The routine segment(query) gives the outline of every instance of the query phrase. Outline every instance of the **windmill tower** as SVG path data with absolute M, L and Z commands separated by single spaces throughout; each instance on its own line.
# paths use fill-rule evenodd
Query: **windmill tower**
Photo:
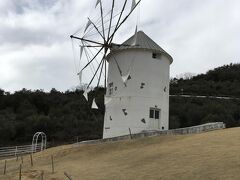
M 112 0 L 111 6 L 109 6 L 109 1 L 96 0 L 95 8 L 97 13 L 99 11 L 98 20 L 88 16 L 86 26 L 82 28 L 70 36 L 74 48 L 74 42 L 79 49 L 79 58 L 78 67 L 76 67 L 76 72 L 79 77 L 80 85 L 84 82 L 88 82 L 83 94 L 86 99 L 87 103 L 92 104 L 91 109 L 98 109 L 97 103 L 93 97 L 92 103 L 88 96 L 89 88 L 102 86 L 106 89 L 105 102 L 105 114 L 104 121 L 103 138 L 114 137 L 129 134 L 129 129 L 133 133 L 138 133 L 144 130 L 168 130 L 169 96 L 169 67 L 173 60 L 171 56 L 166 52 L 145 34 L 141 31 L 137 32 L 130 38 L 122 44 L 118 44 L 114 42 L 114 38 L 124 24 L 134 11 L 140 4 L 141 0 Z M 83 54 L 85 54 L 85 58 L 82 59 Z
M 113 47 L 107 58 L 109 64 L 107 88 L 105 99 L 105 108 L 106 106 L 104 122 L 103 138 L 107 138 L 125 135 L 129 134 L 129 128 L 132 133 L 138 133 L 144 130 L 168 130 L 169 124 L 169 73 L 170 65 L 173 61 L 172 57 L 165 51 L 143 32 L 139 31 L 120 46 Z

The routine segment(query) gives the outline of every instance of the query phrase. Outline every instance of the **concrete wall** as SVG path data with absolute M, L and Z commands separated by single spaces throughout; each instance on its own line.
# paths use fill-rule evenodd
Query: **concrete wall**
M 89 141 L 85 141 L 77 143 L 74 145 L 85 144 L 95 144 L 99 143 L 117 141 L 131 139 L 136 139 L 146 137 L 150 137 L 164 135 L 175 135 L 194 134 L 201 133 L 216 130 L 223 129 L 225 128 L 225 124 L 222 122 L 217 122 L 213 123 L 210 123 L 197 126 L 188 127 L 184 128 L 170 130 L 162 131 L 144 131 L 140 133 L 136 134 L 122 136 L 105 139 L 93 140 Z

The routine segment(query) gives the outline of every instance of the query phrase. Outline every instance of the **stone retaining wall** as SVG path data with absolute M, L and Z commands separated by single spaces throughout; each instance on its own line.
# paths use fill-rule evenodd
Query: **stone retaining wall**
M 117 137 L 105 139 L 93 140 L 87 141 L 83 141 L 75 144 L 73 145 L 86 144 L 95 144 L 104 142 L 108 142 L 124 140 L 129 139 L 135 139 L 139 138 L 156 136 L 165 135 L 179 135 L 190 134 L 194 134 L 206 132 L 214 130 L 224 129 L 225 128 L 225 124 L 222 122 L 216 122 L 214 123 L 209 123 L 197 126 L 188 127 L 184 128 L 175 129 L 163 131 L 144 131 L 140 133 L 136 134 L 128 135 Z

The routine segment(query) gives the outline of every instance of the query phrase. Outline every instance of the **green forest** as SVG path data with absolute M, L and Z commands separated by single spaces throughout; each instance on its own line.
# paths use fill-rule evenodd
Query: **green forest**
M 78 137 L 78 141 L 85 140 L 102 138 L 104 111 L 104 103 L 103 103 L 105 88 L 96 88 L 89 93 L 90 103 L 93 97 L 94 97 L 99 108 L 98 110 L 91 109 L 91 104 L 88 103 L 83 96 L 83 91 L 79 90 L 62 92 L 52 89 L 49 93 L 42 90 L 37 90 L 33 91 L 25 89 L 11 93 L 5 91 L 0 88 L 0 146 L 27 144 L 31 142 L 33 134 L 38 131 L 42 131 L 46 133 L 51 146 L 62 144 L 75 142 Z M 195 97 L 189 98 L 178 96 L 170 97 L 170 129 L 197 125 L 209 122 L 225 122 L 228 127 L 235 127 L 240 126 L 240 100 L 236 99 L 228 100 L 224 99 L 204 98 L 197 98 Z M 170 95 L 176 95 L 186 94 L 188 95 L 221 96 L 236 97 L 240 98 L 240 64 L 230 64 L 210 70 L 206 74 L 202 74 L 187 78 L 172 79 L 170 83 Z

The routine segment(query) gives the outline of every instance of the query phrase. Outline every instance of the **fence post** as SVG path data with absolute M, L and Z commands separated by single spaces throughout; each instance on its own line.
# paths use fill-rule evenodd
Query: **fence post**
M 16 145 L 15 150 L 15 158 L 17 156 L 17 152 L 18 150 Z
M 33 158 L 31 153 L 30 156 L 31 167 L 33 167 Z
M 132 135 L 130 127 L 129 130 L 130 137 L 132 140 Z
M 23 156 L 21 154 L 21 162 L 23 165 Z
M 6 168 L 7 160 L 5 160 L 4 165 L 4 171 L 3 173 L 5 176 L 6 172 Z
M 20 164 L 19 171 L 19 180 L 21 180 L 22 172 L 21 173 L 22 169 L 22 164 Z
M 41 180 L 43 180 L 44 173 L 43 169 L 41 172 L 40 179 Z
M 52 173 L 54 173 L 54 166 L 53 155 L 51 155 L 51 159 L 52 167 Z

